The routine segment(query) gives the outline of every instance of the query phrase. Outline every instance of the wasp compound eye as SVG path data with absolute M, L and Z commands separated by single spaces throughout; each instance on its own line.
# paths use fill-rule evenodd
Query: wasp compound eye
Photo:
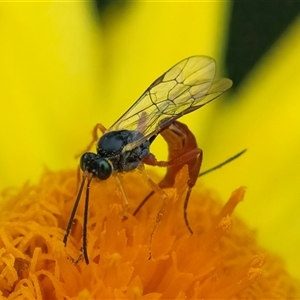
M 98 162 L 98 172 L 97 177 L 102 180 L 106 180 L 107 179 L 111 176 L 112 172 L 112 167 L 109 162 L 105 159 L 100 158 L 97 162 Z
M 97 158 L 97 155 L 95 153 L 89 152 L 87 152 L 83 154 L 80 159 L 80 166 L 83 172 L 84 171 L 88 171 L 89 173 L 93 173 L 93 165 L 94 165 Z
M 96 154 L 91 152 L 87 152 L 82 155 L 80 161 L 80 166 L 83 171 L 87 171 L 93 175 L 93 177 L 100 178 L 98 179 L 104 180 L 108 179 L 112 173 L 112 167 L 108 161 L 109 160 L 100 157 Z

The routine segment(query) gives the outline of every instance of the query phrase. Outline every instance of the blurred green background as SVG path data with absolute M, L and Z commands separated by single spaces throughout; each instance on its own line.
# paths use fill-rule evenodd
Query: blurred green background
M 1 137 L 0 182 L 1 189 L 11 186 L 19 186 L 28 180 L 35 183 L 45 168 L 56 170 L 64 168 L 76 168 L 78 163 L 74 156 L 82 151 L 91 139 L 90 133 L 94 125 L 99 122 L 108 127 L 131 105 L 154 80 L 174 64 L 186 57 L 198 54 L 213 56 L 217 62 L 218 76 L 227 76 L 235 82 L 233 88 L 208 106 L 181 119 L 195 134 L 204 153 L 203 171 L 247 147 L 248 151 L 244 156 L 219 170 L 201 179 L 206 185 L 215 189 L 225 201 L 233 190 L 241 185 L 248 186 L 245 202 L 238 207 L 237 212 L 257 232 L 260 243 L 265 247 L 282 256 L 291 272 L 299 278 L 300 220 L 299 216 L 300 196 L 297 185 L 300 179 L 299 170 L 300 86 L 299 82 L 300 56 L 300 37 L 299 1 L 156 2 L 129 2 L 102 1 L 98 2 L 0 2 L 0 103 Z M 166 146 L 158 139 L 151 150 L 160 160 L 166 157 Z

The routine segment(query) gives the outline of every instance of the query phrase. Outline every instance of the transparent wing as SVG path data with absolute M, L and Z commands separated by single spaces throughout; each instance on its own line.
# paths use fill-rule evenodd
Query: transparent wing
M 220 95 L 232 86 L 232 80 L 224 78 L 214 81 L 216 65 L 214 59 L 206 56 L 193 56 L 185 59 L 178 63 L 153 82 L 138 100 L 107 130 L 112 131 L 124 129 L 131 130 L 138 130 L 143 134 L 143 138 L 135 142 L 132 148 L 136 146 L 153 135 L 159 133 L 162 129 L 170 124 L 174 120 L 201 107 Z

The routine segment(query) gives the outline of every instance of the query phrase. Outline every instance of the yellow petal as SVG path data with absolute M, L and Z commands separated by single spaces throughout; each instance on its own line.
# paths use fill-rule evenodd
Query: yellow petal
M 20 184 L 29 179 L 37 179 L 46 166 L 53 169 L 78 165 L 73 156 L 82 150 L 90 138 L 89 130 L 96 120 L 91 120 L 89 114 L 96 102 L 100 96 L 100 78 L 99 67 L 101 59 L 101 49 L 99 41 L 99 30 L 91 18 L 88 4 L 84 2 L 61 3 L 63 2 L 41 2 L 11 3 L 1 3 L 1 9 L 3 16 L 0 21 L 1 30 L 0 35 L 0 63 L 1 67 L 0 78 L 0 107 L 1 127 L 0 131 L 1 147 L 1 171 L 0 179 L 2 188 L 8 185 Z
M 210 137 L 204 144 L 204 168 L 224 159 L 244 148 L 248 148 L 248 152 L 231 164 L 215 172 L 204 179 L 208 185 L 219 185 L 221 195 L 226 196 L 235 185 L 245 184 L 249 187 L 245 203 L 241 207 L 240 211 L 244 218 L 255 228 L 259 228 L 259 240 L 263 245 L 284 257 L 291 272 L 300 278 L 298 266 L 300 262 L 296 251 L 300 246 L 298 212 L 300 208 L 299 195 L 297 183 L 300 179 L 298 168 L 300 162 L 298 154 L 300 150 L 298 142 L 299 138 L 300 118 L 299 120 L 300 104 L 298 98 L 300 87 L 298 81 L 300 65 L 299 53 L 300 49 L 300 42 L 298 38 L 300 33 L 300 20 L 298 19 L 286 32 L 263 59 L 237 93 L 233 97 L 237 104 L 226 108 L 222 107 L 214 117 L 214 124 L 208 124 L 210 131 Z M 198 140 L 201 146 L 201 136 Z

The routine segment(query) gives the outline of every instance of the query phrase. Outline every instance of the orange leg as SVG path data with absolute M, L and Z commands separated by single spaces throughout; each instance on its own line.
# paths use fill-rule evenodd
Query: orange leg
M 177 172 L 170 171 L 173 167 L 177 170 L 177 166 L 182 166 L 188 163 L 189 169 L 190 178 L 188 182 L 188 189 L 184 204 L 184 217 L 185 223 L 187 227 L 191 234 L 194 234 L 189 224 L 187 216 L 187 210 L 189 198 L 193 186 L 194 186 L 197 179 L 202 160 L 202 149 L 195 148 L 186 153 L 179 157 L 173 159 L 169 161 L 157 161 L 154 155 L 149 155 L 144 161 L 145 164 L 162 167 L 167 167 L 167 173 L 171 174 L 169 178 L 166 174 L 165 178 L 157 185 L 161 188 L 170 186 L 174 186 L 173 185 L 175 178 Z M 152 257 L 152 244 L 155 233 L 160 222 L 164 214 L 166 207 L 166 196 L 164 193 L 163 203 L 157 214 L 155 224 L 149 238 L 149 259 L 153 258 Z M 132 215 L 136 215 L 141 208 L 152 195 L 157 191 L 157 186 L 155 190 L 151 185 L 152 189 L 153 189 L 150 193 L 142 202 L 137 208 Z M 169 181 L 170 177 L 172 179 L 171 182 Z M 149 179 L 151 182 L 153 180 Z M 163 191 L 159 189 L 162 192 Z
M 182 167 L 186 164 L 190 165 L 189 164 L 189 162 L 202 153 L 202 151 L 199 147 L 194 149 L 189 150 L 191 151 L 186 152 L 179 156 L 168 161 L 157 161 L 154 155 L 152 154 L 151 154 L 144 159 L 143 162 L 144 163 L 148 165 L 162 167 L 171 167 L 178 166 Z M 198 173 L 197 176 L 198 178 Z
M 166 206 L 166 202 L 167 196 L 165 192 L 153 181 L 145 170 L 143 164 L 141 164 L 138 168 L 141 174 L 145 179 L 152 190 L 151 195 L 155 193 L 159 194 L 162 198 L 163 199 L 163 203 L 161 207 L 156 216 L 155 224 L 150 235 L 148 244 L 149 254 L 149 259 L 153 258 L 152 257 L 152 243 L 154 235 L 161 220 L 163 216 Z
M 126 194 L 123 188 L 123 186 L 118 175 L 118 173 L 116 173 L 115 176 L 114 176 L 120 191 L 122 195 L 123 201 L 123 205 L 122 212 L 121 212 L 123 220 L 125 218 L 125 214 L 127 213 L 129 205 L 128 199 Z
M 174 183 L 177 172 L 186 164 L 188 165 L 189 169 L 189 179 L 187 183 L 188 189 L 184 204 L 184 219 L 187 227 L 191 234 L 194 234 L 189 224 L 187 216 L 187 211 L 189 199 L 191 191 L 197 180 L 201 165 L 202 161 L 202 150 L 198 148 L 195 148 L 169 161 L 157 161 L 155 157 L 151 155 L 144 160 L 145 164 L 162 167 L 167 167 L 167 172 L 164 178 L 158 184 L 159 187 L 162 188 L 172 187 Z M 146 202 L 154 193 L 153 190 L 141 203 L 134 212 L 133 215 L 136 215 L 141 208 Z M 165 202 L 160 210 L 162 212 L 165 208 Z
M 88 152 L 91 150 L 94 145 L 98 140 L 99 139 L 98 134 L 98 129 L 103 134 L 105 133 L 106 129 L 101 123 L 99 123 L 95 125 L 92 131 L 92 139 L 90 143 L 88 145 L 85 150 L 75 156 L 76 159 L 78 159 L 83 153 Z
M 202 150 L 198 148 L 195 137 L 186 125 L 177 121 L 175 121 L 166 128 L 160 132 L 160 133 L 167 142 L 169 151 L 169 161 L 157 161 L 154 155 L 151 154 L 142 161 L 149 165 L 163 167 L 167 167 L 167 171 L 165 177 L 157 184 L 161 188 L 165 188 L 172 187 L 174 184 L 176 175 L 183 166 L 187 164 L 189 168 L 189 179 L 187 183 L 188 189 L 184 204 L 184 219 L 187 227 L 191 234 L 193 233 L 188 221 L 187 210 L 189 199 L 191 191 L 197 180 L 201 165 L 203 155 Z M 142 207 L 154 193 L 153 190 L 140 204 L 132 215 L 136 215 Z M 164 203 L 159 213 L 164 212 Z
M 99 139 L 97 133 L 98 129 L 99 130 L 103 133 L 107 130 L 106 129 L 101 123 L 99 123 L 95 125 L 92 131 L 92 140 L 89 144 L 85 150 L 75 156 L 76 160 L 77 159 L 84 153 L 90 151 L 93 146 L 97 141 Z M 80 180 L 80 167 L 78 164 L 77 181 L 77 189 L 79 188 Z

